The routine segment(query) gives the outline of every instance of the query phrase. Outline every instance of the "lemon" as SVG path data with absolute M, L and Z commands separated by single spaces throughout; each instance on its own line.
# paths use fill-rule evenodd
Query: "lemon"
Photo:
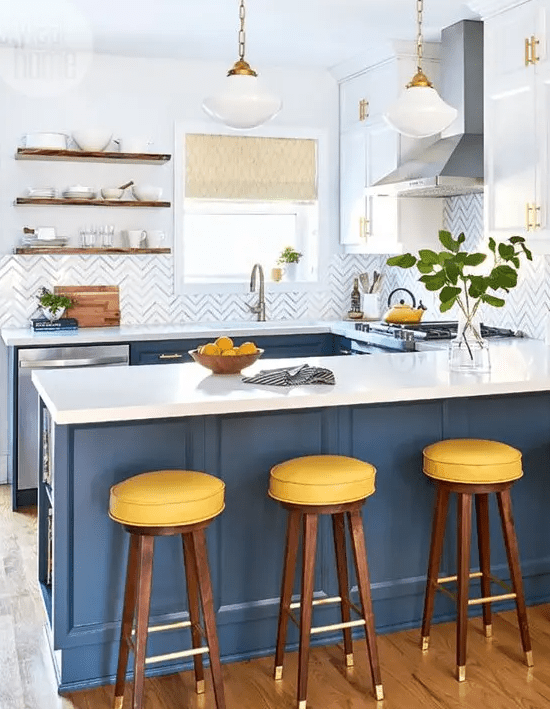
M 226 336 L 221 336 L 216 339 L 215 343 L 222 352 L 233 348 L 234 344 L 231 338 Z
M 237 352 L 239 355 L 254 354 L 259 350 L 253 342 L 244 342 L 238 347 Z
M 220 353 L 220 348 L 214 343 L 208 343 L 204 345 L 203 345 L 201 349 L 201 354 L 210 355 L 219 355 Z
M 231 348 L 223 350 L 222 349 L 221 355 L 224 356 L 236 356 L 237 354 L 237 352 L 235 348 Z

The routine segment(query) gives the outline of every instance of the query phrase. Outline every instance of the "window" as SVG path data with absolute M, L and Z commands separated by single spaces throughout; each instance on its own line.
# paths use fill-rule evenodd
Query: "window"
M 193 289 L 197 286 L 217 284 L 242 288 L 248 283 L 251 267 L 256 262 L 261 263 L 268 272 L 284 248 L 291 245 L 302 253 L 299 276 L 302 281 L 317 281 L 319 268 L 318 138 L 272 135 L 236 136 L 232 134 L 211 134 L 191 130 L 181 134 L 181 146 L 178 150 L 182 167 L 178 169 L 182 195 L 180 209 L 176 208 L 176 273 L 182 290 Z

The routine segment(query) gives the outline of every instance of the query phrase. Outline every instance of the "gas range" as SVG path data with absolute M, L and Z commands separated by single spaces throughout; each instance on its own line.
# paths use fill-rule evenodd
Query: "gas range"
M 418 323 L 397 324 L 376 321 L 355 323 L 355 330 L 366 334 L 363 341 L 375 347 L 388 350 L 409 352 L 440 348 L 444 342 L 456 337 L 458 326 L 457 321 L 429 321 Z M 490 326 L 481 323 L 481 335 L 485 338 L 499 338 L 524 337 L 524 332 Z

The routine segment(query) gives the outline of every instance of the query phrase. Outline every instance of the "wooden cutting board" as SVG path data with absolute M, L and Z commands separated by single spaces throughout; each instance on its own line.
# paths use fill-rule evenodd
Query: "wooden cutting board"
M 80 328 L 120 326 L 119 286 L 54 286 L 54 293 L 66 295 L 75 301 L 73 307 L 66 310 L 66 316 L 75 318 Z

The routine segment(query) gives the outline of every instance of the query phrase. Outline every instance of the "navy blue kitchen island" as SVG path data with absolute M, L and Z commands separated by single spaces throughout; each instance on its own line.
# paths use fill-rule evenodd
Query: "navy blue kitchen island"
M 366 501 L 364 516 L 377 631 L 383 633 L 420 626 L 434 491 L 421 469 L 423 447 L 442 438 L 473 437 L 501 440 L 522 450 L 525 476 L 513 487 L 513 502 L 527 601 L 532 604 L 550 600 L 550 518 L 547 485 L 550 454 L 550 381 L 547 351 L 514 347 L 509 373 L 506 357 L 491 375 L 454 377 L 445 371 L 444 353 L 420 353 L 380 358 L 311 358 L 310 364 L 324 363 L 335 371 L 337 387 L 314 386 L 282 391 L 269 387 L 248 390 L 238 376 L 216 377 L 192 364 L 101 370 L 86 375 L 76 372 L 39 372 L 35 382 L 44 402 L 43 468 L 39 494 L 39 576 L 51 629 L 51 642 L 62 692 L 108 683 L 114 679 L 128 539 L 122 529 L 107 516 L 110 485 L 143 471 L 167 468 L 203 470 L 220 478 L 226 483 L 226 509 L 207 532 L 222 660 L 232 662 L 274 652 L 286 513 L 267 494 L 269 471 L 272 465 L 295 456 L 334 453 L 366 460 L 377 466 L 376 493 Z M 151 624 L 187 619 L 179 538 L 161 538 L 156 541 Z M 338 595 L 329 524 L 320 528 L 315 589 L 317 597 Z M 190 640 L 180 632 L 153 634 L 149 640 L 150 655 L 179 651 Z M 506 555 L 497 532 L 491 555 L 497 574 L 507 578 Z M 454 526 L 448 525 L 444 563 L 452 574 L 456 540 Z M 444 597 L 437 600 L 435 621 L 453 618 L 454 606 Z M 315 612 L 315 624 L 335 623 L 337 609 L 320 606 Z M 168 673 L 188 667 L 180 662 L 149 666 L 149 673 Z M 492 524 L 499 525 L 496 508 L 491 508 Z M 318 642 L 340 642 L 337 634 Z M 288 643 L 297 643 L 291 631 Z

